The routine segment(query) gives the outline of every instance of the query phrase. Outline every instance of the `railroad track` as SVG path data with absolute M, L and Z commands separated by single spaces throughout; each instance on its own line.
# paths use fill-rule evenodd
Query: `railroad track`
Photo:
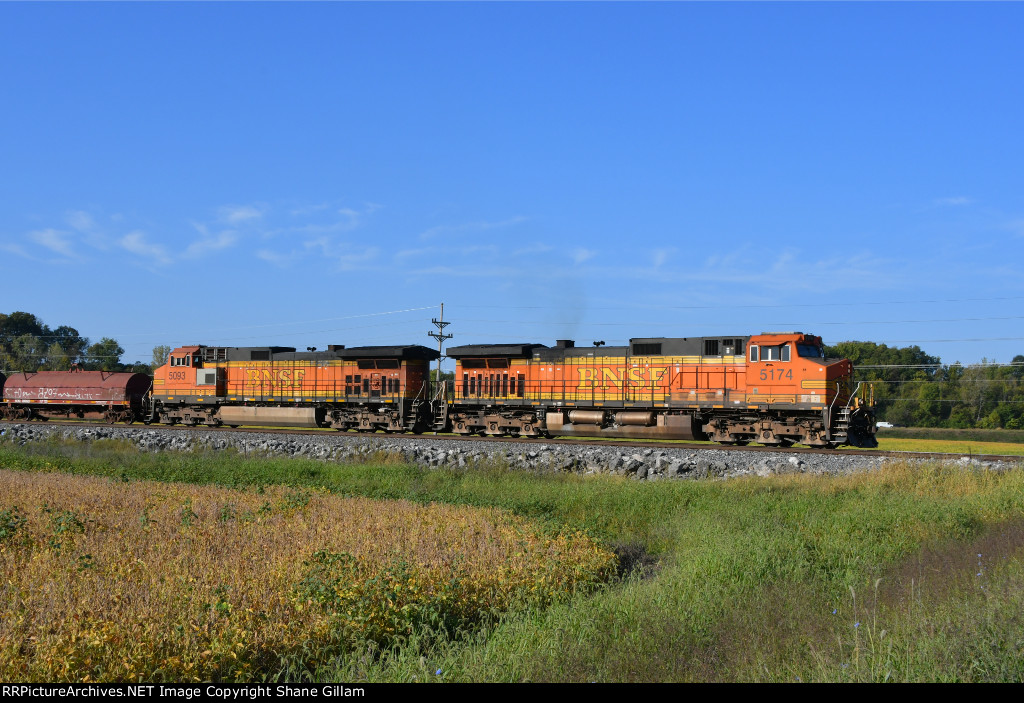
M 710 450 L 728 452 L 744 452 L 894 458 L 921 460 L 934 459 L 939 460 L 960 457 L 986 462 L 1024 463 L 1024 456 L 972 453 L 888 451 L 856 448 L 828 449 L 792 446 L 784 448 L 755 445 L 733 446 L 680 440 L 658 441 L 646 441 L 607 439 L 552 438 L 548 439 L 424 433 L 419 435 L 364 432 L 340 432 L 328 429 L 315 429 L 244 427 L 237 428 L 204 426 L 196 427 L 157 424 L 151 425 L 129 425 L 82 421 L 51 420 L 33 422 L 0 421 L 0 427 L 21 425 L 36 426 L 58 426 L 104 428 L 114 428 L 141 431 L 152 429 L 181 432 L 203 431 L 213 433 L 218 432 L 333 437 L 385 437 L 389 440 L 416 442 L 423 441 L 442 441 L 536 445 L 541 444 L 582 447 L 608 447 L 665 449 Z

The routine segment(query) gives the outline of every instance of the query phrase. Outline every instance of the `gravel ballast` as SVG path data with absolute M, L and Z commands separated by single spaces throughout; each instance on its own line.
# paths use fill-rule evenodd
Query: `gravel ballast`
M 200 451 L 233 448 L 243 455 L 278 457 L 297 457 L 335 462 L 364 462 L 378 455 L 398 455 L 410 463 L 433 467 L 467 467 L 479 462 L 502 462 L 513 468 L 541 472 L 624 475 L 639 480 L 727 478 L 752 475 L 764 476 L 786 474 L 842 475 L 876 469 L 891 458 L 874 456 L 838 455 L 803 452 L 764 452 L 687 447 L 663 448 L 556 444 L 539 441 L 534 443 L 427 439 L 410 436 L 335 434 L 316 435 L 168 429 L 142 426 L 78 427 L 63 425 L 0 423 L 0 440 L 22 444 L 55 438 L 85 441 L 125 439 L 145 451 Z M 1019 466 L 1021 462 L 983 462 L 973 458 L 951 455 L 949 461 L 963 466 L 999 470 Z

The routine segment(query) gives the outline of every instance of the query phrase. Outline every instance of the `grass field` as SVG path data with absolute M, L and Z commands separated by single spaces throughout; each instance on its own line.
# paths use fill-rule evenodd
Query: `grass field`
M 257 657 L 246 655 L 251 668 L 203 669 L 199 677 L 269 678 L 358 681 L 883 681 L 1016 681 L 1024 678 L 1024 471 L 988 472 L 941 465 L 889 465 L 883 471 L 840 478 L 792 476 L 721 481 L 631 481 L 620 478 L 530 474 L 499 467 L 468 471 L 411 467 L 381 455 L 368 465 L 344 466 L 300 460 L 248 460 L 228 452 L 191 455 L 147 454 L 116 443 L 56 444 L 0 445 L 0 465 L 9 475 L 35 477 L 61 471 L 69 487 L 73 476 L 102 476 L 101 484 L 138 492 L 134 510 L 110 503 L 110 521 L 137 522 L 148 495 L 163 494 L 165 532 L 121 541 L 136 553 L 172 555 L 176 541 L 202 529 L 226 529 L 218 519 L 224 503 L 233 503 L 236 529 L 258 530 L 238 517 L 264 504 L 285 506 L 289 495 L 309 495 L 311 504 L 360 497 L 384 502 L 381 510 L 408 522 L 411 508 L 499 510 L 480 514 L 486 525 L 516 524 L 542 542 L 558 535 L 582 554 L 617 552 L 626 576 L 603 587 L 587 577 L 547 599 L 509 601 L 498 613 L 444 630 L 419 622 L 400 637 L 367 637 L 324 615 L 327 630 L 289 628 Z M 79 582 L 96 567 L 80 569 L 81 544 L 100 523 L 78 533 L 71 518 L 53 520 L 74 506 L 55 510 L 56 498 L 21 498 L 22 528 L 4 489 L 0 532 L 5 566 L 22 531 L 33 533 L 41 584 L 63 567 L 63 580 Z M 325 551 L 289 518 L 309 529 L 308 507 L 281 508 L 280 529 L 246 533 L 250 543 L 289 546 L 295 555 L 281 582 L 322 615 L 340 589 L 330 585 L 318 601 L 316 584 L 339 584 L 352 563 L 338 554 L 362 555 L 361 548 L 343 540 Z M 240 590 L 215 591 L 227 574 L 203 593 L 208 622 L 238 617 Z M 147 662 L 177 656 L 173 631 L 145 617 L 139 621 L 165 648 L 137 653 Z M 7 586 L 1 602 L 3 622 L 36 614 Z M 2 647 L 4 667 L 26 666 L 33 649 L 10 640 Z M 71 545 L 52 555 L 46 541 L 71 533 Z M 200 484 L 218 492 L 212 502 L 198 500 Z M 238 581 L 238 590 L 264 579 L 261 571 Z M 254 606 L 253 623 L 274 614 Z M 70 639 L 69 631 L 56 626 L 53 637 Z
M 897 427 L 893 428 L 881 428 L 878 435 L 889 438 L 912 439 L 931 439 L 960 441 L 1006 443 L 1024 444 L 1024 430 L 994 429 L 923 428 L 904 427 Z
M 983 454 L 1013 456 L 1024 456 L 1024 444 L 1012 442 L 1000 442 L 947 439 L 893 438 L 880 434 L 878 450 L 938 453 L 947 453 L 956 455 L 956 457 Z

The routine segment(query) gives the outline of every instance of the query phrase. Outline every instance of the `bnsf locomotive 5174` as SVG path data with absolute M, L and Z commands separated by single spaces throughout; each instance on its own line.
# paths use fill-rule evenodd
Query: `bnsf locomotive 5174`
M 447 355 L 457 361 L 454 382 L 431 384 L 429 366 L 439 352 L 420 345 L 359 347 L 330 346 L 324 351 L 299 352 L 289 347 L 240 347 L 182 346 L 171 352 L 166 364 L 155 370 L 151 386 L 140 396 L 138 374 L 107 374 L 102 384 L 91 378 L 100 372 L 52 372 L 14 375 L 5 383 L 3 417 L 25 419 L 100 413 L 110 421 L 200 425 L 268 425 L 418 433 L 429 431 L 529 437 L 566 436 L 679 439 L 708 439 L 724 444 L 808 445 L 814 447 L 877 446 L 871 389 L 852 386 L 853 366 L 847 359 L 826 359 L 820 337 L 794 332 L 738 337 L 637 338 L 620 347 L 579 347 L 565 339 L 550 347 L 536 343 L 467 345 L 447 348 Z M 70 391 L 69 386 L 99 386 L 124 386 L 87 399 Z

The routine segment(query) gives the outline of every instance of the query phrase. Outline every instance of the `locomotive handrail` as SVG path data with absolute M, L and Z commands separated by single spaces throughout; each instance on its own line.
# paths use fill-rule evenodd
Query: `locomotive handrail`
M 863 385 L 863 381 L 860 381 L 847 401 L 846 407 L 848 410 L 854 399 L 857 395 L 859 391 L 861 386 Z

